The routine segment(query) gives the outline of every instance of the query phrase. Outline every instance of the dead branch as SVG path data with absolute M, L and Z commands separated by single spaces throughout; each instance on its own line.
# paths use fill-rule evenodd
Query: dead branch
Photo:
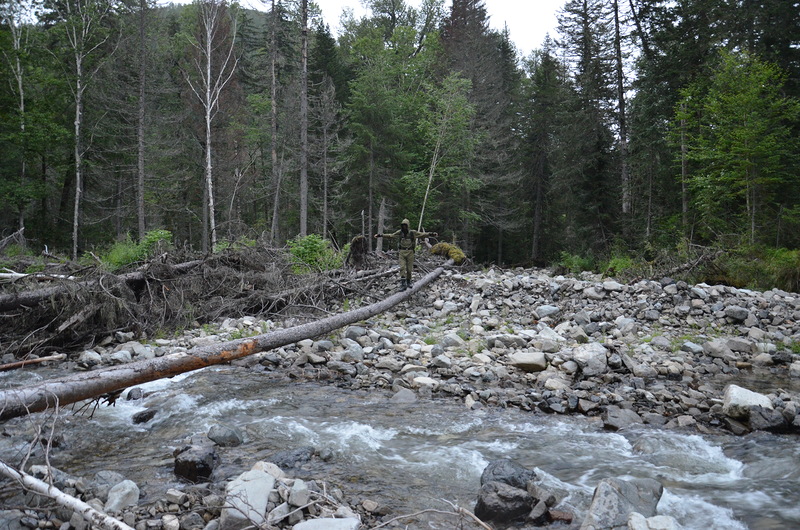
M 0 252 L 7 246 L 15 242 L 20 245 L 25 245 L 24 230 L 24 226 L 18 230 L 10 235 L 0 240 Z
M 427 509 L 412 513 L 395 517 L 378 525 L 373 527 L 373 530 L 381 528 L 398 521 L 428 513 L 431 513 L 443 515 L 465 517 L 472 520 L 476 525 L 485 530 L 493 530 L 492 528 L 482 521 L 470 511 L 463 508 L 459 507 L 448 501 L 444 501 L 452 507 L 454 511 L 447 511 L 435 509 Z
M 349 312 L 331 316 L 320 320 L 253 337 L 194 348 L 188 352 L 169 355 L 159 358 L 134 362 L 44 382 L 30 387 L 0 391 L 0 421 L 51 408 L 57 404 L 66 405 L 131 386 L 230 361 L 297 342 L 304 339 L 319 336 L 353 323 L 368 319 L 387 310 L 416 293 L 437 278 L 445 270 L 443 265 L 413 284 L 413 288 L 391 295 L 384 300 Z M 448 261 L 445 266 L 451 265 L 453 261 Z
M 79 514 L 90 523 L 111 530 L 135 530 L 128 525 L 96 510 L 82 501 L 65 493 L 57 488 L 25 473 L 17 470 L 0 461 L 0 473 L 22 484 L 25 488 L 50 498 L 59 504 L 68 508 Z
M 49 361 L 54 361 L 63 360 L 67 356 L 64 354 L 58 354 L 49 356 L 33 359 L 24 360 L 1 365 L 0 366 L 0 371 L 5 371 L 20 368 L 28 365 L 46 362 Z
M 665 272 L 662 276 L 671 276 L 680 273 L 686 273 L 693 270 L 702 264 L 715 260 L 725 252 L 722 250 L 716 250 L 718 251 L 704 253 L 695 259 L 689 261 L 674 267 Z

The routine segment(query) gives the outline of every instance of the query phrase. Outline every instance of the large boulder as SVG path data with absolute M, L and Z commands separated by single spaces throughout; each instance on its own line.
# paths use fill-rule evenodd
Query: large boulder
M 276 480 L 272 475 L 261 469 L 251 469 L 230 482 L 226 485 L 226 496 L 220 519 L 220 530 L 238 530 L 251 525 L 257 526 L 266 525 L 267 519 L 266 511 L 270 493 L 274 488 Z
M 593 342 L 577 346 L 573 351 L 572 358 L 579 366 L 584 376 L 589 377 L 599 375 L 604 373 L 608 370 L 607 357 L 607 349 L 600 343 Z
M 129 506 L 135 506 L 138 504 L 140 493 L 138 486 L 132 481 L 128 480 L 123 480 L 111 488 L 108 493 L 108 499 L 105 505 L 105 512 L 120 512 L 125 508 Z
M 510 459 L 501 459 L 490 462 L 484 470 L 481 476 L 481 485 L 491 482 L 500 482 L 521 489 L 526 489 L 528 482 L 535 480 L 536 476 L 535 472 L 524 467 L 518 463 Z
M 731 384 L 725 387 L 723 405 L 723 413 L 727 416 L 736 420 L 743 421 L 749 421 L 751 412 L 755 407 L 761 407 L 767 409 L 773 409 L 772 404 L 768 397 L 733 384 Z
M 197 483 L 208 479 L 216 466 L 219 459 L 217 454 L 212 446 L 208 445 L 189 445 L 175 451 L 174 471 L 175 475 L 190 482 Z
M 517 351 L 507 356 L 509 364 L 526 372 L 539 372 L 545 370 L 547 367 L 547 361 L 544 353 L 540 351 L 529 352 L 527 351 Z
M 209 430 L 207 437 L 217 444 L 223 447 L 231 447 L 241 445 L 243 442 L 243 436 L 241 432 L 238 428 L 220 424 L 214 424 Z
M 602 418 L 604 422 L 604 428 L 608 430 L 618 431 L 619 430 L 624 429 L 634 424 L 642 424 L 643 422 L 642 418 L 633 410 L 619 407 L 615 405 L 608 405 L 603 413 Z
M 627 480 L 616 478 L 602 480 L 595 489 L 588 513 L 581 526 L 581 530 L 596 530 L 622 528 L 627 528 L 629 518 L 631 513 L 638 513 L 647 518 L 656 516 L 656 508 L 663 492 L 663 486 L 657 481 L 649 478 Z
M 477 517 L 484 521 L 505 523 L 520 519 L 528 515 L 533 507 L 533 500 L 527 490 L 511 486 L 502 482 L 490 481 L 483 484 L 480 489 L 474 512 Z

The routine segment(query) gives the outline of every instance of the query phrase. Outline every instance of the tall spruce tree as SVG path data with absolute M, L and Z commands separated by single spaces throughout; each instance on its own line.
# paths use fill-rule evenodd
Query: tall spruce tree
M 450 14 L 443 21 L 441 35 L 446 67 L 471 82 L 470 103 L 475 106 L 474 134 L 482 140 L 477 146 L 473 165 L 469 168 L 470 178 L 481 186 L 464 187 L 457 199 L 461 213 L 460 226 L 453 228 L 464 248 L 479 259 L 503 261 L 503 234 L 518 227 L 519 216 L 515 212 L 516 202 L 509 199 L 518 185 L 521 174 L 516 168 L 513 157 L 516 148 L 515 125 L 515 102 L 520 80 L 516 60 L 516 53 L 507 36 L 490 30 L 484 0 L 454 0 Z
M 598 0 L 570 0 L 565 5 L 559 20 L 559 31 L 562 37 L 561 45 L 570 67 L 574 92 L 567 100 L 559 119 L 558 133 L 559 141 L 554 168 L 553 189 L 558 194 L 562 218 L 562 236 L 567 251 L 581 253 L 597 253 L 609 247 L 613 240 L 618 200 L 618 173 L 613 154 L 614 139 L 610 126 L 613 122 L 614 99 L 612 34 L 605 2 Z

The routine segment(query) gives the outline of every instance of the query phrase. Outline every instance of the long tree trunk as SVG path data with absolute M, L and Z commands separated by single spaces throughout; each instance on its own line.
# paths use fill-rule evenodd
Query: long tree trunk
M 231 15 L 225 0 L 204 0 L 200 5 L 200 34 L 195 45 L 201 59 L 196 61 L 200 81 L 198 87 L 186 73 L 186 79 L 190 87 L 203 106 L 205 122 L 205 156 L 204 191 L 206 198 L 204 209 L 208 216 L 208 228 L 210 232 L 210 249 L 213 253 L 217 243 L 217 230 L 215 218 L 214 186 L 212 168 L 212 122 L 219 109 L 221 93 L 236 71 L 239 58 L 235 55 L 237 31 L 236 17 Z M 223 30 L 223 15 L 229 15 L 230 29 L 227 35 Z M 204 237 L 203 248 L 207 250 L 209 237 Z
M 82 58 L 80 54 L 75 52 L 76 66 L 76 80 L 74 132 L 74 152 L 73 152 L 75 168 L 75 192 L 73 206 L 72 252 L 72 259 L 77 261 L 81 205 L 81 201 L 83 190 L 82 144 L 81 142 L 83 104 L 83 96 L 84 90 L 83 79 Z
M 687 127 L 687 120 L 681 117 L 680 124 L 680 140 L 681 144 L 680 148 L 681 156 L 681 215 L 684 238 L 688 235 L 689 229 L 689 210 L 688 173 L 688 151 L 686 131 Z M 685 116 L 687 109 L 686 103 L 681 103 L 681 113 Z
M 24 188 L 27 184 L 27 155 L 26 122 L 24 70 L 20 57 L 23 52 L 23 45 L 22 32 L 26 31 L 21 20 L 17 20 L 13 15 L 3 16 L 3 22 L 7 25 L 11 35 L 14 57 L 9 62 L 16 84 L 17 105 L 19 114 L 19 123 L 21 143 L 20 185 Z M 18 228 L 22 231 L 25 227 L 25 216 L 26 200 L 21 200 L 18 204 Z
M 322 229 L 322 235 L 323 239 L 327 239 L 328 229 L 328 187 L 329 181 L 328 168 L 328 137 L 329 135 L 327 122 L 323 128 L 323 141 L 322 162 L 323 184 L 323 196 Z
M 301 55 L 301 76 L 300 99 L 300 212 L 300 236 L 304 238 L 307 234 L 308 207 L 308 84 L 308 0 L 302 0 L 301 8 L 302 12 Z
M 272 0 L 271 13 L 272 23 L 270 49 L 270 58 L 271 84 L 270 88 L 271 106 L 271 137 L 270 141 L 271 155 L 271 170 L 272 180 L 275 196 L 273 201 L 272 216 L 270 235 L 270 244 L 274 245 L 277 236 L 278 226 L 278 210 L 280 191 L 280 180 L 277 151 L 277 132 L 278 128 L 277 107 L 277 80 L 276 75 L 277 53 L 277 31 L 278 17 L 276 11 L 276 0 Z
M 147 55 L 147 43 L 145 30 L 147 15 L 147 0 L 140 0 L 139 41 L 139 94 L 137 124 L 137 201 L 138 233 L 139 241 L 143 240 L 146 232 L 145 211 L 145 102 Z
M 20 483 L 26 491 L 30 491 L 51 498 L 61 505 L 78 514 L 94 526 L 112 530 L 135 530 L 126 524 L 115 519 L 104 513 L 97 511 L 88 504 L 74 497 L 67 494 L 54 486 L 0 462 L 0 473 Z
M 396 293 L 381 301 L 355 310 L 296 326 L 253 337 L 193 348 L 189 351 L 78 374 L 37 384 L 29 387 L 0 391 L 0 421 L 65 405 L 92 398 L 139 384 L 239 359 L 256 353 L 273 349 L 308 338 L 326 335 L 332 331 L 353 323 L 368 319 L 387 310 L 416 293 L 441 275 L 445 267 L 453 264 L 451 260 L 415 282 L 412 289 Z
M 613 5 L 615 29 L 615 36 L 614 40 L 616 69 L 616 77 L 618 105 L 619 144 L 620 148 L 621 170 L 622 202 L 622 213 L 626 215 L 631 213 L 631 190 L 628 160 L 627 127 L 626 107 L 624 81 L 623 60 L 621 49 L 621 37 L 618 0 L 614 0 Z
M 214 24 L 206 23 L 205 57 L 206 61 L 205 114 L 206 137 L 205 150 L 205 181 L 207 197 L 207 203 L 210 235 L 211 252 L 215 251 L 216 243 L 216 229 L 215 216 L 214 193 L 212 169 L 212 129 L 213 109 L 212 76 L 212 61 Z

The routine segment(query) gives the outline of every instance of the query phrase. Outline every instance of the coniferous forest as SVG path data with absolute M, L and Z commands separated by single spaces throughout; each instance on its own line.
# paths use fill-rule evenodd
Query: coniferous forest
M 693 247 L 790 255 L 797 267 L 800 227 L 800 5 L 795 0 L 565 0 L 557 30 L 535 50 L 517 50 L 507 34 L 490 29 L 484 0 L 423 0 L 417 9 L 400 0 L 368 0 L 368 17 L 345 16 L 337 39 L 313 1 L 268 0 L 260 12 L 220 0 L 198 0 L 188 5 L 158 5 L 149 0 L 4 0 L 0 30 L 0 143 L 4 159 L 0 169 L 0 238 L 24 227 L 27 241 L 75 257 L 127 239 L 138 242 L 154 231 L 168 231 L 176 245 L 209 252 L 242 241 L 279 247 L 295 237 L 317 234 L 340 248 L 357 235 L 392 230 L 407 216 L 414 228 L 435 231 L 479 263 L 538 265 L 624 255 L 645 261 Z

